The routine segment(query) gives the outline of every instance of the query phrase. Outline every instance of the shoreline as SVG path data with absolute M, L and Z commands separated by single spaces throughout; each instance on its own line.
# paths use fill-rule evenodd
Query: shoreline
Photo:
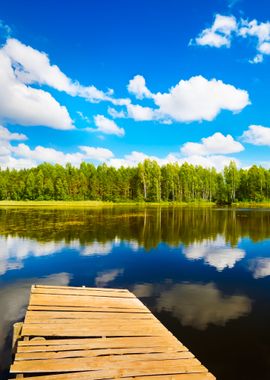
M 121 206 L 122 207 L 129 207 L 133 206 L 138 207 L 149 207 L 153 206 L 166 207 L 191 207 L 222 208 L 226 208 L 230 209 L 235 208 L 270 208 L 270 202 L 240 202 L 234 203 L 230 205 L 218 205 L 213 202 L 206 202 L 202 201 L 194 202 L 141 202 L 137 201 L 131 202 L 122 202 L 100 201 L 83 200 L 73 201 L 74 200 L 66 201 L 37 201 L 39 200 L 31 201 L 16 201 L 2 200 L 0 203 L 0 208 L 12 207 L 16 207 L 23 208 L 23 207 L 42 208 L 42 207 L 47 208 L 51 207 L 56 208 L 98 208 L 103 207 L 112 208 Z

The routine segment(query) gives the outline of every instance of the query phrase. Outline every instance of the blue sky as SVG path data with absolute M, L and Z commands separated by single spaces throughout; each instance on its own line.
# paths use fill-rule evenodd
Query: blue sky
M 265 1 L 240 0 L 138 1 L 116 0 L 39 2 L 32 1 L 3 1 L 0 12 L 0 34 L 1 38 L 0 65 L 0 167 L 32 167 L 43 161 L 64 164 L 69 161 L 76 166 L 83 160 L 97 164 L 104 162 L 114 166 L 133 165 L 147 157 L 155 158 L 162 164 L 175 161 L 214 166 L 219 170 L 233 158 L 240 167 L 247 167 L 254 163 L 269 167 L 270 126 L 269 113 L 270 78 L 269 74 L 270 54 L 270 5 Z

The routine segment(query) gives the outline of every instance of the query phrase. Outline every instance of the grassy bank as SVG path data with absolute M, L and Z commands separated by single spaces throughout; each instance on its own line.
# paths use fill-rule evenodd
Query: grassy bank
M 211 202 L 181 202 L 133 202 L 117 202 L 95 201 L 91 201 L 87 200 L 83 201 L 12 201 L 4 200 L 0 202 L 0 207 L 35 207 L 68 208 L 81 208 L 79 207 L 86 208 L 109 207 L 128 206 L 140 206 L 144 207 L 153 206 L 163 206 L 167 207 L 169 206 L 180 207 L 211 207 L 216 205 Z
M 263 201 L 261 202 L 236 202 L 231 205 L 231 207 L 242 208 L 270 208 L 270 201 Z
M 122 202 L 96 201 L 87 200 L 81 201 L 52 201 L 54 200 L 46 201 L 14 201 L 4 200 L 0 202 L 0 208 L 11 207 L 35 207 L 39 208 L 43 207 L 52 208 L 88 208 L 111 207 L 123 207 L 132 206 L 147 207 L 151 206 L 172 207 L 216 207 L 217 205 L 213 202 L 202 201 L 186 202 L 140 202 L 136 201 Z M 270 208 L 270 201 L 265 201 L 263 202 L 238 202 L 234 203 L 230 206 L 217 206 L 220 207 L 245 208 Z

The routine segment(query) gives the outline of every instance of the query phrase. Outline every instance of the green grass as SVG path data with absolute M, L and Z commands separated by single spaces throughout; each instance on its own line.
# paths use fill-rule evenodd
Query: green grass
M 189 206 L 196 207 L 211 207 L 216 205 L 211 202 L 200 201 L 192 202 L 140 202 L 136 201 L 120 202 L 93 201 L 88 200 L 82 201 L 27 201 L 14 201 L 4 200 L 0 202 L 0 207 L 39 207 L 74 208 L 80 207 L 87 208 L 107 207 L 128 206 L 141 206 L 145 207 L 150 206 L 166 206 L 185 207 Z
M 251 202 L 246 201 L 244 202 L 236 202 L 231 205 L 232 207 L 241 208 L 270 208 L 270 199 L 269 201 L 253 202 L 249 201 Z

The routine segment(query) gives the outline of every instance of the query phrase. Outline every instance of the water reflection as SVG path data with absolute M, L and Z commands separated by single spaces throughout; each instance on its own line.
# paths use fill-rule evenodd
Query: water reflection
M 105 244 L 109 242 L 125 241 L 130 242 L 135 246 L 142 247 L 147 250 L 157 247 L 160 242 L 164 242 L 173 247 L 177 247 L 181 244 L 188 245 L 222 238 L 230 246 L 235 247 L 243 237 L 248 237 L 256 243 L 270 237 L 270 212 L 265 210 L 227 210 L 209 209 L 161 208 L 157 207 L 144 209 L 136 208 L 126 208 L 122 209 L 118 207 L 110 209 L 94 209 L 82 210 L 74 209 L 60 210 L 34 209 L 30 211 L 22 209 L 0 209 L 0 235 L 27 238 L 41 242 L 53 241 L 68 244 L 72 241 L 79 241 L 80 246 L 92 244 L 96 242 Z
M 31 284 L 38 283 L 79 286 L 118 287 L 131 289 L 160 317 L 168 328 L 193 351 L 221 380 L 249 379 L 249 371 L 243 372 L 247 356 L 252 355 L 253 367 L 262 374 L 269 374 L 270 335 L 267 322 L 270 316 L 270 211 L 264 210 L 194 209 L 149 207 L 145 208 L 127 207 L 122 209 L 118 208 L 107 209 L 69 209 L 65 210 L 33 209 L 0 209 L 0 367 L 5 367 L 10 356 L 10 348 L 3 350 L 3 346 L 10 347 L 12 323 L 23 317 Z M 239 352 L 243 357 L 243 365 L 239 367 Z M 230 362 L 232 366 L 224 368 L 224 362 Z M 252 343 L 253 351 L 249 351 Z
M 224 326 L 230 319 L 236 319 L 249 313 L 251 309 L 251 302 L 249 298 L 243 295 L 223 295 L 221 291 L 212 283 L 204 284 L 197 284 L 190 283 L 186 284 L 175 284 L 172 288 L 161 293 L 161 294 L 157 301 L 157 311 L 165 310 L 170 312 L 181 321 L 182 325 L 187 326 L 191 326 L 201 330 L 206 329 L 209 324 Z
M 122 274 L 123 274 L 124 270 L 122 269 L 113 269 L 115 270 L 111 270 L 100 272 L 99 272 L 95 280 L 95 285 L 98 287 L 105 287 L 107 286 L 119 276 Z
M 164 285 L 142 284 L 135 286 L 134 293 L 139 297 L 145 298 L 155 296 L 156 301 L 154 307 L 157 312 L 167 311 L 180 321 L 183 326 L 190 326 L 200 330 L 204 330 L 211 324 L 219 326 L 223 326 L 229 321 L 247 315 L 251 310 L 252 301 L 247 296 L 239 294 L 225 295 L 218 289 L 214 283 L 201 284 L 199 283 L 180 283 L 169 286 L 165 284 Z
M 9 235 L 5 237 L 0 236 L 0 275 L 4 274 L 10 270 L 21 269 L 23 266 L 23 260 L 24 260 L 31 256 L 36 257 L 50 255 L 57 252 L 62 250 L 65 245 L 63 242 L 56 242 L 52 241 L 44 243 L 45 242 L 39 243 L 38 241 L 32 240 L 25 238 L 20 238 L 16 236 Z
M 23 319 L 28 302 L 31 284 L 38 284 L 61 285 L 65 286 L 69 284 L 70 276 L 68 273 L 59 273 L 50 275 L 44 278 L 30 278 L 23 280 L 18 280 L 11 284 L 9 283 L 1 287 L 0 288 L 0 311 L 1 309 L 0 318 L 0 351 L 2 354 L 0 365 L 3 369 L 7 366 L 11 359 L 10 352 L 3 350 L 4 345 L 9 343 L 6 342 L 14 323 Z
M 270 276 L 270 258 L 257 258 L 251 261 L 250 269 L 252 272 L 255 279 L 263 278 L 269 276 Z
M 233 268 L 237 262 L 245 257 L 245 251 L 242 249 L 231 247 L 226 243 L 225 239 L 221 236 L 217 236 L 215 240 L 206 239 L 201 242 L 191 244 L 183 249 L 183 252 L 186 258 L 193 260 L 203 259 L 205 263 L 206 263 L 214 267 L 220 272 L 226 268 Z

